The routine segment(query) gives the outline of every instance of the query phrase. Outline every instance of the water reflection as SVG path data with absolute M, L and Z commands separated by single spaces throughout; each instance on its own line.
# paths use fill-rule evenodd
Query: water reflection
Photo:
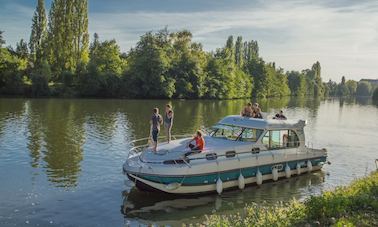
M 159 223 L 165 223 L 176 220 L 178 225 L 183 221 L 190 219 L 190 223 L 193 223 L 193 217 L 200 218 L 196 221 L 201 222 L 204 215 L 210 215 L 214 213 L 221 214 L 225 214 L 231 212 L 240 212 L 249 203 L 259 203 L 274 204 L 278 201 L 285 201 L 294 197 L 298 199 L 305 194 L 311 194 L 318 193 L 315 188 L 324 181 L 324 172 L 318 172 L 282 180 L 275 182 L 267 182 L 260 186 L 252 185 L 246 188 L 242 191 L 238 190 L 228 191 L 219 196 L 214 194 L 198 196 L 180 196 L 165 194 L 143 192 L 133 188 L 128 192 L 126 189 L 123 193 L 123 203 L 120 210 L 126 219 L 135 218 L 143 219 L 146 224 Z

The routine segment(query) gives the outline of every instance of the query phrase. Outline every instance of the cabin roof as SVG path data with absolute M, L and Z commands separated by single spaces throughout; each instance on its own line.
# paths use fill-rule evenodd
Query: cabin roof
M 231 116 L 227 116 L 218 122 L 219 124 L 232 125 L 242 127 L 252 128 L 263 129 L 301 129 L 305 126 L 306 122 L 303 120 L 297 120 L 299 121 L 291 120 L 287 120 L 265 119 L 261 119 L 245 117 L 238 115 L 229 115 Z

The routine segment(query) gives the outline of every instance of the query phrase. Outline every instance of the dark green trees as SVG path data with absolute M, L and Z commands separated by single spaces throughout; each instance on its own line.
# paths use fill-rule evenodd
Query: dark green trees
M 68 71 L 74 73 L 80 64 L 86 64 L 89 59 L 88 54 L 89 40 L 88 29 L 87 0 L 74 0 L 70 1 L 60 0 L 54 0 L 52 3 L 49 15 L 48 32 L 48 60 L 52 68 L 53 74 L 55 74 L 55 79 L 57 80 L 62 72 Z
M 170 63 L 170 59 L 168 56 L 169 44 L 168 39 L 170 35 L 161 30 L 158 34 L 153 34 L 150 32 L 142 36 L 135 49 L 131 49 L 128 59 L 129 69 L 126 73 L 126 75 L 128 94 L 133 97 L 150 97 L 171 98 L 175 92 L 174 79 L 168 75 Z
M 34 65 L 38 65 L 44 58 L 45 60 L 46 54 L 45 56 L 47 45 L 47 20 L 45 8 L 44 4 L 44 0 L 38 0 L 37 6 L 35 11 L 34 14 L 32 21 L 31 33 L 29 43 L 30 54 L 31 60 Z
M 372 97 L 373 101 L 376 103 L 378 103 L 378 86 L 374 91 Z
M 359 81 L 356 90 L 356 95 L 359 96 L 370 96 L 371 94 L 371 84 L 365 81 Z

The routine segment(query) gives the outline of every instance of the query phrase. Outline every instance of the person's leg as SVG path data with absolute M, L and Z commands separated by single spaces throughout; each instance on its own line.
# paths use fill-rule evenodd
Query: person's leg
M 171 139 L 171 131 L 172 127 L 171 123 L 168 127 L 168 134 L 167 132 L 168 139 L 168 143 L 170 143 Z
M 158 130 L 154 130 L 152 131 L 153 143 L 154 141 L 153 151 L 156 152 L 157 150 L 158 135 Z

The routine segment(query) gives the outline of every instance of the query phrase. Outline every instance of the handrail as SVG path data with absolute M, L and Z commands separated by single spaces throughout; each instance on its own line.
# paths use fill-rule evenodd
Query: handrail
M 132 145 L 135 143 L 143 141 L 146 141 L 147 143 L 141 145 L 135 146 L 132 147 L 129 151 L 127 156 L 127 160 L 129 160 L 130 156 L 132 157 L 141 152 L 142 152 L 142 150 L 138 151 L 139 148 L 148 147 L 149 145 L 148 140 L 152 139 L 150 138 L 152 137 L 144 137 L 146 138 L 137 139 L 133 140 L 128 143 L 128 145 Z M 172 135 L 171 137 L 174 139 L 189 137 L 194 136 L 191 134 L 183 134 L 181 135 Z M 160 139 L 167 138 L 167 136 L 161 136 L 157 138 Z

